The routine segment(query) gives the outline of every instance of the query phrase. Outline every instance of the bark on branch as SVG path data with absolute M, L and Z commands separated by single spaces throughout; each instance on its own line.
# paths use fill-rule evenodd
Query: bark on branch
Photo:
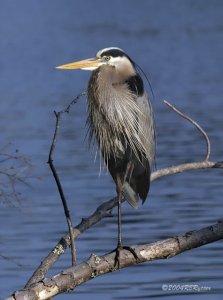
M 115 264 L 115 251 L 101 256 L 99 256 L 92 254 L 88 260 L 83 262 L 76 266 L 68 269 L 50 278 L 44 280 L 32 285 L 28 288 L 24 290 L 18 291 L 5 300 L 44 300 L 64 292 L 75 289 L 79 285 L 84 283 L 96 277 L 107 273 L 116 271 Z M 217 223 L 211 226 L 198 230 L 190 231 L 178 236 L 158 241 L 154 243 L 132 246 L 131 247 L 135 254 L 127 250 L 122 250 L 120 254 L 120 268 L 124 268 L 133 265 L 153 260 L 170 258 L 188 250 L 216 241 L 223 238 L 223 219 Z

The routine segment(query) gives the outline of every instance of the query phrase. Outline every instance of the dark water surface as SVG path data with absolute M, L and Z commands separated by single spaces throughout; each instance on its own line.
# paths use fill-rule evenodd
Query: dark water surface
M 24 200 L 15 209 L 1 204 L 0 217 L 0 256 L 8 256 L 8 260 L 0 258 L 0 300 L 23 286 L 37 265 L 67 230 L 58 193 L 46 162 L 54 125 L 53 110 L 61 110 L 75 95 L 86 89 L 89 72 L 55 70 L 55 66 L 74 60 L 93 56 L 99 49 L 110 46 L 120 46 L 141 66 L 150 78 L 155 95 L 153 105 L 155 110 L 158 136 L 157 168 L 202 159 L 205 154 L 205 143 L 199 133 L 189 124 L 171 111 L 162 102 L 167 99 L 200 123 L 208 133 L 212 144 L 212 160 L 223 160 L 223 98 L 223 2 L 202 0 L 189 1 L 113 1 L 58 1 L 2 0 L 0 11 L 0 84 L 1 98 L 0 139 L 1 147 L 9 141 L 22 153 L 30 157 L 33 165 L 30 175 L 41 178 L 32 182 L 33 188 L 20 187 Z M 57 299 L 146 299 L 150 298 L 187 299 L 221 299 L 223 270 L 222 243 L 218 242 L 182 254 L 169 260 L 146 263 L 97 278 L 78 288 L 72 293 L 60 295 Z M 126 244 L 150 242 L 209 225 L 222 218 L 222 199 L 223 187 L 221 170 L 202 170 L 164 178 L 152 184 L 149 200 L 137 210 L 133 210 L 125 203 L 123 207 L 124 215 L 123 235 Z M 99 162 L 93 163 L 94 157 L 84 141 L 85 134 L 86 100 L 82 98 L 69 115 L 64 118 L 55 160 L 69 203 L 72 216 L 75 224 L 92 213 L 99 204 L 115 195 L 114 185 L 109 175 L 99 176 Z M 77 240 L 78 262 L 87 258 L 92 252 L 100 255 L 114 248 L 117 234 L 116 213 L 115 217 L 107 219 L 85 233 Z M 211 289 L 207 292 L 162 291 L 162 284 L 193 284 Z M 55 274 L 70 265 L 70 256 L 67 252 L 50 274 Z

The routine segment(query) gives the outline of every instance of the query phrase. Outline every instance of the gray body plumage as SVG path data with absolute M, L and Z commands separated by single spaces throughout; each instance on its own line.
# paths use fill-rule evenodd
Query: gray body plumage
M 132 162 L 134 167 L 132 173 L 127 177 L 126 181 L 123 185 L 123 191 L 126 198 L 133 207 L 137 207 L 138 197 L 144 202 L 149 190 L 151 170 L 155 153 L 155 135 L 153 114 L 151 105 L 147 95 L 144 89 L 142 80 L 140 76 L 136 71 L 131 60 L 132 67 L 127 65 L 129 70 L 125 67 L 118 69 L 109 65 L 103 65 L 92 73 L 88 87 L 88 118 L 89 134 L 90 140 L 95 139 L 101 151 L 106 164 L 115 182 L 116 180 L 116 174 L 119 173 L 123 181 L 128 162 Z
M 96 142 L 101 152 L 108 169 L 115 182 L 116 186 L 118 210 L 118 239 L 114 263 L 114 267 L 120 268 L 120 251 L 124 248 L 122 242 L 122 220 L 121 205 L 123 194 L 129 203 L 136 209 L 139 197 L 145 202 L 149 190 L 151 170 L 155 154 L 155 132 L 153 114 L 151 105 L 147 95 L 144 89 L 143 81 L 137 71 L 135 63 L 131 59 L 122 49 L 115 47 L 108 47 L 97 52 L 96 57 L 73 62 L 56 67 L 59 69 L 80 69 L 93 71 L 88 84 L 88 117 L 87 121 L 90 142 Z M 137 256 L 131 247 L 124 247 L 133 254 Z

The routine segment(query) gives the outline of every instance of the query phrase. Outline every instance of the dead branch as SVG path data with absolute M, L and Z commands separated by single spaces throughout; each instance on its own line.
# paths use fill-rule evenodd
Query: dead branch
M 217 162 L 207 161 L 206 160 L 199 162 L 195 162 L 182 164 L 175 166 L 164 168 L 156 171 L 151 174 L 151 181 L 154 181 L 159 178 L 169 175 L 171 175 L 184 172 L 187 171 L 202 169 L 213 169 L 211 168 L 222 169 L 223 167 L 223 162 Z
M 66 219 L 68 227 L 71 246 L 72 265 L 73 267 L 76 263 L 76 254 L 75 239 L 73 233 L 73 227 L 67 203 L 62 186 L 59 179 L 56 169 L 53 162 L 53 155 L 56 143 L 57 136 L 59 127 L 59 124 L 61 116 L 61 112 L 56 113 L 55 111 L 56 121 L 55 131 L 54 134 L 53 139 L 50 150 L 49 155 L 48 163 L 52 172 L 54 178 L 60 195 L 62 202 Z
M 31 277 L 27 283 L 25 287 L 28 287 L 34 283 L 38 282 L 44 279 L 44 276 L 70 245 L 69 233 L 64 236 L 60 240 L 47 256 L 43 259 L 41 263 Z M 99 222 L 104 218 L 108 216 L 113 208 L 117 206 L 117 202 L 116 198 L 114 198 L 108 201 L 107 201 L 100 205 L 92 215 L 87 218 L 82 219 L 81 223 L 74 228 L 74 234 L 75 238 Z M 223 163 L 219 162 L 220 163 L 212 162 L 199 162 L 197 163 L 193 163 L 183 164 L 176 166 L 165 168 L 152 173 L 151 177 L 151 181 L 154 181 L 162 177 L 191 170 L 204 169 L 218 168 L 223 169 Z
M 171 104 L 168 101 L 164 100 L 164 103 L 168 105 L 172 110 L 182 117 L 187 120 L 191 123 L 200 131 L 204 138 L 206 142 L 207 148 L 207 152 L 204 161 L 208 161 L 208 160 L 210 156 L 211 149 L 210 142 L 209 138 L 207 134 L 201 126 L 195 121 L 190 117 L 183 113 Z
M 54 112 L 56 118 L 56 122 L 55 129 L 50 149 L 49 154 L 48 162 L 57 186 L 62 202 L 67 223 L 69 232 L 69 234 L 70 242 L 71 246 L 72 266 L 76 265 L 76 254 L 75 239 L 73 231 L 73 227 L 67 203 L 61 183 L 55 167 L 53 161 L 54 150 L 55 150 L 58 133 L 58 131 L 60 127 L 60 123 L 62 114 L 67 113 L 69 113 L 71 106 L 77 102 L 81 96 L 85 95 L 85 92 L 84 92 L 80 94 L 74 99 L 73 99 L 65 109 L 59 112 Z
M 48 271 L 70 245 L 70 232 L 62 238 L 42 262 L 25 286 L 25 290 L 16 292 L 10 299 L 31 299 L 46 299 L 70 289 L 74 289 L 77 285 L 81 284 L 97 276 L 110 272 L 115 271 L 114 266 L 115 253 L 110 253 L 100 257 L 93 254 L 89 260 L 67 270 L 49 279 L 44 280 L 45 275 Z M 222 221 L 212 226 L 196 231 L 188 232 L 182 235 L 150 244 L 139 246 L 131 246 L 136 254 L 135 258 L 131 253 L 126 250 L 121 251 L 121 268 L 151 260 L 171 257 L 190 249 L 202 246 L 202 245 L 216 241 L 223 238 L 223 228 Z M 183 164 L 169 167 L 158 170 L 152 173 L 151 178 L 151 182 L 165 176 L 170 175 L 191 170 L 219 168 L 223 168 L 223 163 L 209 161 L 210 151 L 210 144 L 209 139 L 205 131 L 192 119 L 181 112 L 165 100 L 166 104 L 170 107 L 178 114 L 192 123 L 203 135 L 206 141 L 207 147 L 207 153 L 203 161 Z M 78 237 L 82 233 L 97 223 L 103 218 L 110 215 L 111 211 L 117 204 L 116 197 L 100 205 L 90 217 L 83 219 L 81 223 L 71 230 L 74 238 Z M 65 110 L 59 113 L 69 112 L 71 105 L 76 102 L 75 98 L 68 106 Z M 83 95 L 81 93 L 78 98 Z
M 192 119 L 181 112 L 168 102 L 166 100 L 165 103 L 171 107 L 176 113 L 190 121 L 193 124 L 201 131 L 206 140 L 207 144 L 207 154 L 204 160 L 199 162 L 195 162 L 182 164 L 161 169 L 156 171 L 151 174 L 151 181 L 154 181 L 160 178 L 165 176 L 184 172 L 186 171 L 202 169 L 223 168 L 223 162 L 214 162 L 208 161 L 210 146 L 208 137 L 204 130 Z M 43 280 L 45 275 L 54 264 L 64 252 L 70 245 L 70 235 L 66 234 L 57 244 L 40 264 L 27 283 L 25 287 L 26 288 L 35 283 Z M 87 218 L 82 220 L 80 224 L 75 227 L 73 233 L 75 238 L 92 226 L 101 221 L 102 218 L 106 217 L 109 213 L 117 204 L 116 197 L 99 206 L 93 214 Z M 72 103 L 68 105 L 67 109 L 64 110 L 64 112 L 69 112 Z
M 27 283 L 25 287 L 26 288 L 37 282 L 43 280 L 45 275 L 54 264 L 60 257 L 64 252 L 70 245 L 70 242 L 69 233 L 60 239 L 60 240 L 57 244 L 43 260 L 39 266 L 33 274 Z M 108 216 L 113 208 L 117 205 L 117 201 L 116 198 L 114 198 L 100 205 L 92 215 L 87 218 L 83 219 L 82 220 L 79 225 L 76 226 L 73 231 L 74 232 L 74 236 L 75 238 L 102 220 L 103 218 Z
M 25 290 L 17 291 L 10 297 L 4 300 L 44 300 L 64 292 L 75 289 L 79 285 L 84 283 L 96 277 L 107 273 L 116 271 L 115 264 L 115 252 L 111 252 L 100 257 L 92 254 L 88 260 L 83 262 L 76 266 L 68 269 L 52 277 L 31 286 Z M 199 230 L 190 231 L 180 235 L 148 244 L 138 246 L 130 246 L 135 253 L 135 256 L 129 250 L 122 250 L 120 254 L 120 268 L 124 268 L 130 266 L 148 261 L 170 258 L 188 250 L 199 247 L 212 242 L 217 241 L 223 238 L 223 220 L 222 220 L 215 224 Z
M 25 155 L 21 155 L 18 150 L 10 149 L 13 146 L 9 143 L 0 149 L 0 202 L 4 202 L 12 206 L 16 205 L 15 204 L 14 199 L 19 203 L 22 198 L 18 188 L 20 184 L 30 186 L 29 181 L 32 177 L 28 175 L 31 167 L 31 163 L 29 159 Z

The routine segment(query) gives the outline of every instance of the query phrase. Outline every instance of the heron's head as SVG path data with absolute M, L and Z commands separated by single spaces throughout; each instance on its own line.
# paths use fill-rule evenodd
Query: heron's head
M 96 57 L 83 60 L 62 65 L 57 67 L 59 69 L 80 69 L 93 71 L 103 66 L 109 66 L 118 70 L 125 70 L 129 72 L 130 74 L 134 74 L 135 72 L 135 68 L 134 63 L 130 58 L 122 49 L 115 47 L 108 47 L 110 48 L 105 48 L 97 52 Z

